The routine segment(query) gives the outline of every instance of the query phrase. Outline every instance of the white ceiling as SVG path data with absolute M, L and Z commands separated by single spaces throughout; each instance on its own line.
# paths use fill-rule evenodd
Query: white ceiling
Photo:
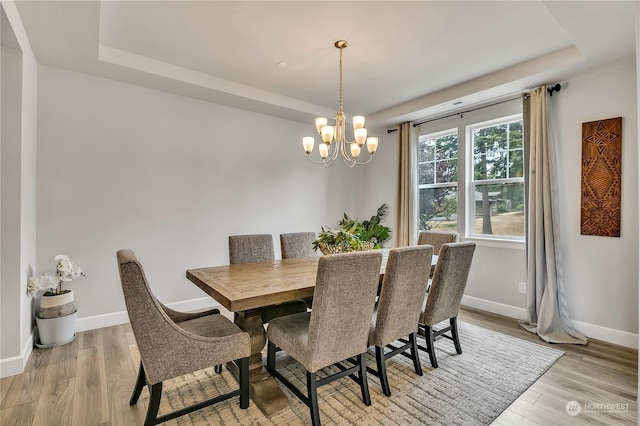
M 347 113 L 367 114 L 368 124 L 388 125 L 450 110 L 454 101 L 462 101 L 464 107 L 493 98 L 510 95 L 539 84 L 556 82 L 586 70 L 635 59 L 635 2 L 477 1 L 372 1 L 339 2 L 287 1 L 68 1 L 18 1 L 17 6 L 33 51 L 40 63 L 106 77 L 241 108 L 306 122 L 316 115 L 334 116 L 338 105 L 338 51 L 332 44 L 340 38 L 350 41 L 344 52 L 344 108 Z

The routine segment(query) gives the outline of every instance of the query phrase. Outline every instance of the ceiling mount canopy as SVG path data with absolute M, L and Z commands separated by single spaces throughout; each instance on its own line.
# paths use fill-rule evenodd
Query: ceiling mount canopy
M 378 137 L 367 137 L 367 130 L 364 126 L 365 116 L 354 116 L 352 120 L 354 140 L 349 142 L 346 137 L 346 117 L 343 112 L 343 95 L 342 91 L 343 83 L 342 73 L 343 51 L 348 45 L 347 40 L 338 40 L 333 45 L 340 50 L 339 85 L 339 107 L 335 119 L 335 126 L 329 126 L 327 117 L 319 117 L 315 119 L 316 129 L 321 138 L 318 148 L 320 160 L 315 160 L 311 157 L 316 139 L 309 136 L 303 138 L 303 147 L 310 161 L 316 164 L 322 164 L 326 167 L 331 167 L 340 154 L 345 165 L 349 167 L 353 167 L 358 164 L 366 164 L 370 162 L 377 149 L 378 143 Z M 363 146 L 366 142 L 369 158 L 365 161 L 358 161 Z

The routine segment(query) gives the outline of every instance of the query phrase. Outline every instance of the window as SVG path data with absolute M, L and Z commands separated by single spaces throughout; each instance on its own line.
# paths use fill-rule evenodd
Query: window
M 473 216 L 473 223 L 469 226 L 468 235 L 478 234 L 515 237 L 524 237 L 524 165 L 522 116 L 516 116 L 474 125 L 468 127 L 471 138 L 473 171 L 471 182 L 473 202 L 469 203 Z
M 441 231 L 459 232 L 463 238 L 471 238 L 491 244 L 522 243 L 525 236 L 524 163 L 522 107 L 519 97 L 506 101 L 429 120 L 420 125 L 417 146 L 417 190 L 413 213 L 415 230 L 435 229 Z
M 458 193 L 457 188 L 458 172 L 458 143 L 457 128 L 446 131 L 420 137 L 418 144 L 418 181 L 419 191 L 418 223 L 419 229 L 424 230 L 437 228 L 455 232 L 457 228 L 457 221 Z

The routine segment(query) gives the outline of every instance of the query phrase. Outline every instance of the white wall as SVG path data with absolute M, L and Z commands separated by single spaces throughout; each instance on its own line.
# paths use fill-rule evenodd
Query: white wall
M 560 183 L 559 194 L 561 218 L 560 229 L 560 247 L 564 262 L 563 273 L 570 317 L 586 325 L 594 325 L 638 334 L 638 144 L 635 63 L 571 79 L 557 97 L 555 107 L 559 131 Z M 582 122 L 622 116 L 622 197 L 621 236 L 617 238 L 580 235 L 580 195 Z
M 38 217 L 38 273 L 52 268 L 54 255 L 64 253 L 84 269 L 87 276 L 66 286 L 74 290 L 79 313 L 79 327 L 88 318 L 121 312 L 125 309 L 114 252 L 121 248 L 131 248 L 139 256 L 154 292 L 165 303 L 207 297 L 184 277 L 186 268 L 228 264 L 228 235 L 249 233 L 272 233 L 279 258 L 279 233 L 320 230 L 320 225 L 331 224 L 353 206 L 349 182 L 356 173 L 339 165 L 329 169 L 309 163 L 302 150 L 301 137 L 313 130 L 313 123 L 303 124 L 239 110 L 149 89 L 41 65 L 39 74 Z
M 638 317 L 638 137 L 636 116 L 636 77 L 635 64 L 631 63 L 610 69 L 602 70 L 570 80 L 563 85 L 563 90 L 552 97 L 559 139 L 560 197 L 560 253 L 564 260 L 562 270 L 570 318 L 575 321 L 576 327 L 588 336 L 630 346 L 637 346 Z M 622 236 L 618 238 L 580 236 L 580 211 L 581 123 L 610 117 L 623 116 Z M 476 250 L 467 289 L 463 303 L 505 315 L 521 318 L 526 316 L 524 295 L 518 293 L 517 283 L 526 280 L 526 261 L 524 249 L 516 245 L 508 247 L 479 245 Z M 398 167 L 397 134 L 376 130 L 381 139 L 378 157 L 363 173 L 367 184 L 360 190 L 361 204 L 372 208 L 381 199 L 392 203 L 391 217 L 395 215 L 395 199 Z
M 20 126 L 21 120 L 21 82 L 22 54 L 14 49 L 3 48 L 0 54 L 1 58 L 2 112 L 1 123 L 2 137 L 1 156 L 1 203 L 2 267 L 1 271 L 2 293 L 2 320 L 0 325 L 4 343 L 0 349 L 0 358 L 6 358 L 19 355 L 20 351 L 20 327 L 16 327 L 16 318 L 20 318 L 20 304 L 16 303 L 20 297 L 20 203 L 21 179 L 20 172 L 21 138 Z
M 2 280 L 0 284 L 2 300 L 2 336 L 0 344 L 0 376 L 4 377 L 22 372 L 33 345 L 31 330 L 33 321 L 31 300 L 26 297 L 26 281 L 35 269 L 36 255 L 36 185 L 37 99 L 37 74 L 38 66 L 32 52 L 23 26 L 13 2 L 2 2 L 3 24 L 12 28 L 3 35 L 10 34 L 17 49 L 2 49 L 1 57 L 2 67 L 2 165 L 1 169 L 2 179 L 2 230 L 0 234 L 2 246 Z
M 37 112 L 38 96 L 37 83 L 38 65 L 34 56 L 30 51 L 23 53 L 22 88 L 22 118 L 21 125 L 22 151 L 20 160 L 21 164 L 21 221 L 20 225 L 21 239 L 20 272 L 20 298 L 19 302 L 21 307 L 20 328 L 20 346 L 23 352 L 30 352 L 33 344 L 31 332 L 35 322 L 32 301 L 27 296 L 25 290 L 28 278 L 33 275 L 36 267 L 36 183 L 37 165 L 36 161 L 37 141 Z

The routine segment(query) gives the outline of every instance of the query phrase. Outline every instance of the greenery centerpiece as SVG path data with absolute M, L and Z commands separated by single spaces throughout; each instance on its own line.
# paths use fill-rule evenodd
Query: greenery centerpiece
M 323 254 L 329 254 L 356 251 L 363 251 L 380 248 L 390 237 L 390 228 L 381 224 L 382 220 L 389 210 L 386 204 L 382 204 L 378 209 L 375 215 L 368 220 L 360 222 L 359 220 L 350 218 L 345 212 L 339 223 L 340 228 L 336 230 L 323 226 L 317 238 L 313 243 L 314 250 L 320 249 Z

